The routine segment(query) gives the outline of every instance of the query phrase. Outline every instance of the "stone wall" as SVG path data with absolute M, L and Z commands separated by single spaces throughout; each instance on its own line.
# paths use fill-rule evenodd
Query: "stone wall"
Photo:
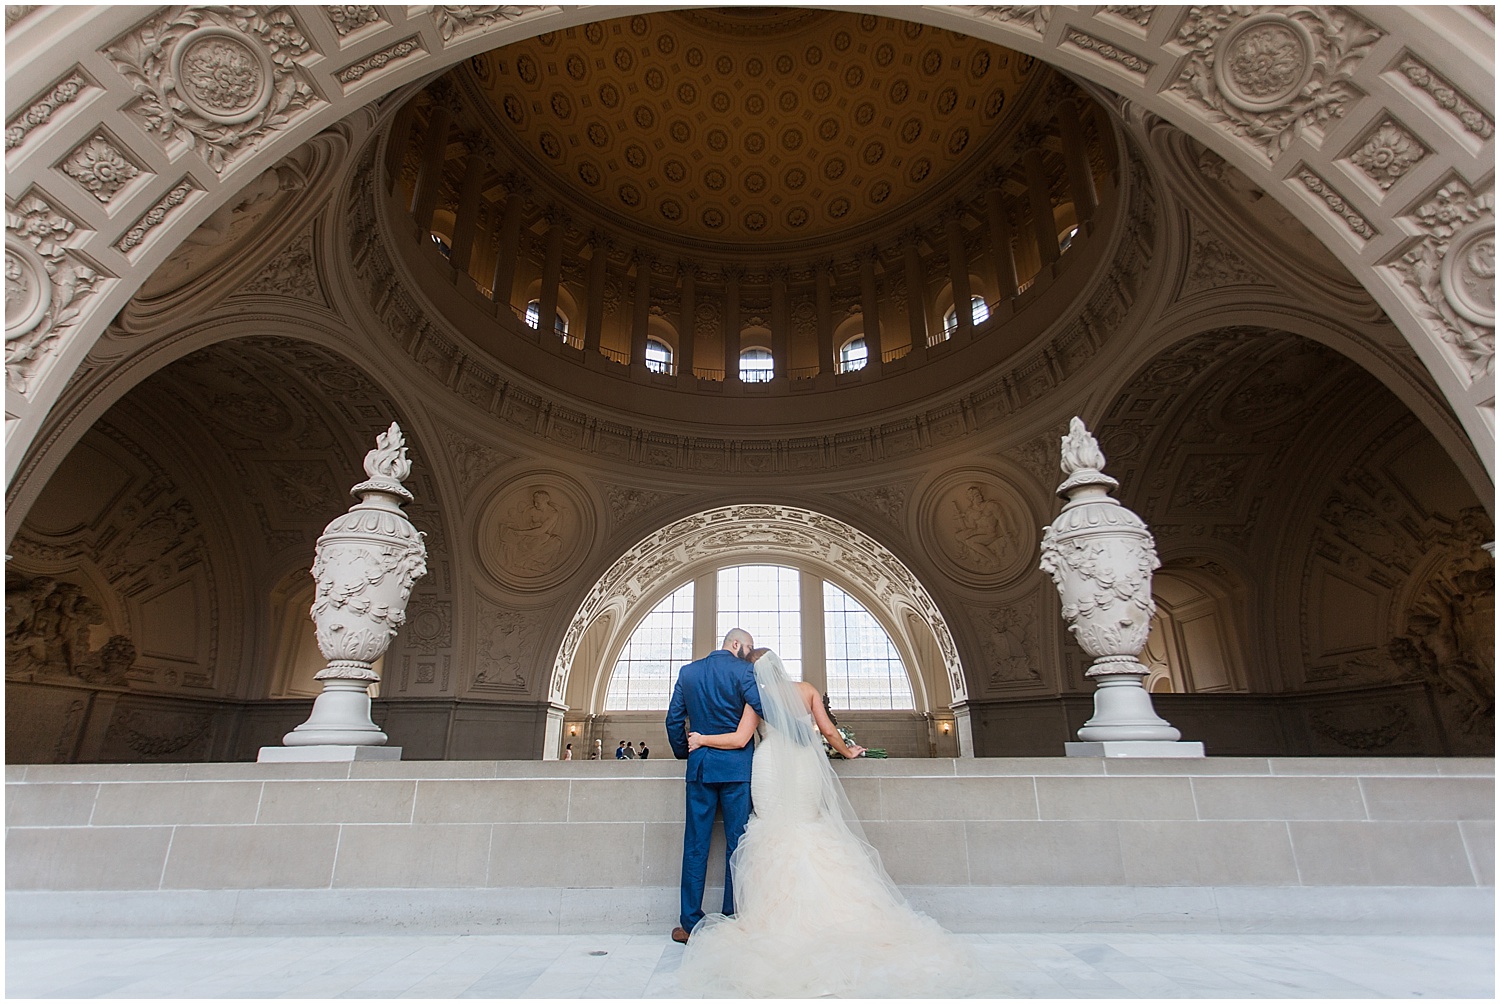
M 167 933 L 422 930 L 635 931 L 665 934 L 676 918 L 682 817 L 682 765 L 672 761 L 530 763 L 494 761 L 417 763 L 40 766 L 7 767 L 7 923 L 13 932 Z M 894 880 L 939 921 L 957 930 L 1423 931 L 1482 931 L 1493 927 L 1493 762 L 1489 760 L 1215 758 L 1198 760 L 1029 759 L 856 761 L 837 765 L 851 802 Z

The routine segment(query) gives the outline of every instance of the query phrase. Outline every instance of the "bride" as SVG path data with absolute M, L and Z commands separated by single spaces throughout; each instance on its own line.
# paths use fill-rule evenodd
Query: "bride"
M 677 975 L 682 989 L 707 995 L 737 997 L 913 997 L 958 996 L 972 991 L 973 966 L 966 946 L 930 918 L 912 909 L 881 866 L 877 852 L 866 840 L 824 751 L 822 738 L 847 759 L 861 755 L 863 748 L 847 746 L 824 710 L 818 691 L 810 684 L 791 681 L 776 654 L 762 648 L 751 654 L 765 716 L 763 723 L 747 705 L 737 732 L 717 735 L 689 734 L 690 747 L 740 748 L 761 725 L 751 779 L 753 812 L 732 860 L 738 913 L 709 915 L 693 930 Z

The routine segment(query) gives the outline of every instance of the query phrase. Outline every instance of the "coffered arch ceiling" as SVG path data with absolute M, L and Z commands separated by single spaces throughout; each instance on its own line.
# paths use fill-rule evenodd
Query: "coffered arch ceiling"
M 7 310 L 7 480 L 14 477 L 48 416 L 109 322 L 182 240 L 255 178 L 310 137 L 392 91 L 499 46 L 613 16 L 614 8 L 457 7 L 209 8 L 73 7 L 11 8 L 7 18 L 8 305 Z M 1488 466 L 1493 464 L 1493 20 L 1480 8 L 1403 8 L 915 7 L 888 8 L 887 15 L 955 30 L 1044 59 L 1178 125 L 1296 213 L 1380 303 L 1433 374 Z M 206 55 L 211 49 L 236 63 L 234 80 L 173 73 L 173 58 Z M 1249 59 L 1259 45 L 1277 59 Z
M 819 237 L 855 229 L 939 190 L 944 176 L 980 161 L 1017 120 L 1022 93 L 1038 76 L 1036 59 L 954 32 L 868 14 L 771 8 L 667 12 L 609 20 L 551 32 L 471 58 L 466 76 L 482 97 L 491 132 L 574 199 L 596 203 L 632 230 L 643 227 L 666 239 L 750 245 Z

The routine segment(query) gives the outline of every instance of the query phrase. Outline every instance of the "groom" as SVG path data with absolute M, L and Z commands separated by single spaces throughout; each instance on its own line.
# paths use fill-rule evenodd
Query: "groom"
M 731 857 L 745 828 L 751 809 L 750 785 L 753 743 L 739 749 L 698 748 L 689 753 L 688 731 L 709 735 L 732 732 L 738 728 L 746 703 L 760 715 L 761 703 L 751 664 L 752 639 L 748 632 L 736 627 L 727 633 L 719 650 L 680 668 L 664 724 L 676 759 L 686 759 L 686 816 L 681 875 L 681 923 L 672 933 L 673 940 L 685 944 L 695 925 L 705 917 L 702 906 L 711 834 L 716 811 L 722 811 L 728 853 Z M 723 913 L 734 914 L 732 881 L 726 856 Z

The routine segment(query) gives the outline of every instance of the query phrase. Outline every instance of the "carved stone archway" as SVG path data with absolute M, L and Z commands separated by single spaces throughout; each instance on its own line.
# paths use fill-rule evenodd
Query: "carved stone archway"
M 50 410 L 109 322 L 187 235 L 298 144 L 391 92 L 482 51 L 545 32 L 617 15 L 617 8 L 579 7 L 284 8 L 14 7 L 7 16 L 7 266 L 14 290 L 7 313 L 7 483 L 12 479 Z M 1302 218 L 1380 303 L 1431 372 L 1487 466 L 1494 456 L 1493 301 L 1493 24 L 1474 8 L 1230 8 L 1008 6 L 883 8 L 885 15 L 953 29 L 1038 57 L 1181 127 Z M 195 58 L 210 40 L 243 70 L 216 93 L 198 93 L 175 65 Z M 1233 58 L 1268 46 L 1278 53 L 1274 61 Z
M 880 543 L 847 523 L 820 513 L 785 505 L 743 504 L 712 509 L 680 519 L 652 533 L 621 555 L 595 583 L 572 618 L 555 660 L 547 695 L 555 703 L 563 703 L 581 642 L 601 615 L 620 619 L 620 614 L 657 595 L 662 585 L 713 556 L 730 554 L 745 558 L 814 560 L 858 585 L 865 596 L 880 604 L 883 621 L 909 635 L 919 632 L 924 636 L 905 638 L 909 650 L 935 650 L 941 662 L 941 679 L 922 679 L 930 698 L 943 696 L 931 704 L 958 705 L 967 700 L 967 683 L 954 640 L 944 617 L 927 590 L 904 563 Z

